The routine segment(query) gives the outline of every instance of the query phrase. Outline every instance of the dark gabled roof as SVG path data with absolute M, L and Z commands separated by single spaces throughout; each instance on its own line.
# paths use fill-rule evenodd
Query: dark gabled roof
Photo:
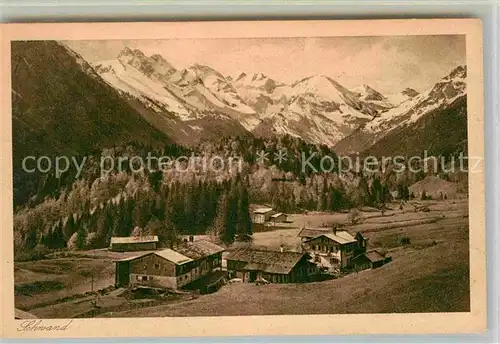
M 363 235 L 361 232 L 357 232 L 355 236 L 355 238 L 361 237 L 363 240 L 367 240 L 368 239 L 364 236 Z
M 327 228 L 315 229 L 310 229 L 304 228 L 299 232 L 298 236 L 300 237 L 311 238 L 316 237 L 320 235 L 332 232 L 332 230 Z
M 226 259 L 236 261 L 245 262 L 249 263 L 242 268 L 245 270 L 256 270 L 270 273 L 287 274 L 301 261 L 303 257 L 309 257 L 305 253 L 285 251 L 286 252 L 276 251 L 269 251 L 246 248 L 238 249 L 230 251 Z
M 373 251 L 369 251 L 363 254 L 372 262 L 372 263 L 380 261 L 385 259 L 385 257 L 378 252 L 374 250 Z
M 173 250 L 181 254 L 194 260 L 212 255 L 218 253 L 223 252 L 225 249 L 215 244 L 205 240 L 200 240 L 198 241 L 190 242 L 186 242 L 182 244 L 177 247 L 173 248 Z
M 351 261 L 355 261 L 359 259 L 367 260 L 373 263 L 385 260 L 385 257 L 375 250 L 371 250 L 360 254 L 353 258 Z

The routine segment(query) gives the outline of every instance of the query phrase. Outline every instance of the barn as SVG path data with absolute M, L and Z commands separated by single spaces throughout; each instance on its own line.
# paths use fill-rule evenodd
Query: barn
M 307 253 L 292 252 L 270 251 L 247 248 L 231 250 L 226 258 L 228 272 L 234 276 L 241 279 L 245 282 L 253 282 L 261 278 L 273 283 L 285 283 L 302 282 L 310 280 L 310 278 L 318 273 L 318 269 L 316 265 L 309 261 L 310 257 Z
M 134 237 L 112 237 L 110 243 L 109 250 L 119 252 L 136 251 L 147 251 L 156 250 L 158 246 L 159 241 L 158 236 L 138 236 Z
M 120 286 L 134 286 L 138 285 L 162 288 L 177 289 L 208 275 L 217 269 L 221 269 L 222 259 L 222 253 L 224 249 L 210 242 L 203 240 L 193 242 L 185 242 L 172 249 L 166 249 L 116 261 L 115 285 Z
M 270 220 L 271 216 L 275 214 L 275 211 L 271 208 L 258 208 L 253 211 L 252 220 L 253 223 L 264 223 Z
M 375 250 L 371 250 L 358 255 L 350 260 L 353 267 L 357 270 L 361 270 L 380 267 L 380 266 L 384 265 L 385 262 L 390 261 L 390 258 L 386 257 L 377 251 Z
M 275 214 L 274 214 L 270 217 L 270 221 L 275 223 L 279 223 L 286 222 L 287 220 L 287 218 L 286 214 L 282 213 L 277 213 Z

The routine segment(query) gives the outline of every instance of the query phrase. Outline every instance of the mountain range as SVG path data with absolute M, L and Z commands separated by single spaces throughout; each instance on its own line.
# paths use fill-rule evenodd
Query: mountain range
M 288 85 L 261 73 L 241 73 L 228 77 L 209 66 L 197 64 L 179 70 L 158 53 L 148 56 L 138 49 L 125 48 L 113 59 L 91 64 L 62 43 L 45 41 L 20 43 L 13 46 L 13 113 L 14 127 L 24 128 L 15 137 L 24 144 L 35 144 L 40 140 L 52 145 L 66 145 L 75 141 L 94 143 L 138 138 L 143 141 L 167 140 L 188 146 L 223 136 L 243 135 L 265 137 L 288 134 L 312 143 L 327 145 L 342 154 L 371 151 L 386 154 L 403 150 L 407 152 L 431 146 L 438 154 L 442 143 L 442 150 L 453 150 L 466 139 L 466 66 L 459 66 L 441 79 L 430 90 L 420 93 L 410 88 L 385 95 L 366 84 L 350 90 L 327 75 L 313 75 Z M 457 133 L 450 136 L 448 132 L 451 125 Z M 422 142 L 414 137 L 430 137 Z

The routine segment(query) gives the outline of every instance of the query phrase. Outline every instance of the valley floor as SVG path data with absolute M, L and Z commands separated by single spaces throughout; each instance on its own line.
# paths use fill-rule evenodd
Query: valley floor
M 417 312 L 467 312 L 470 306 L 469 286 L 468 201 L 456 200 L 419 202 L 429 207 L 430 212 L 415 212 L 412 206 L 406 206 L 403 212 L 396 206 L 381 217 L 380 212 L 363 211 L 364 223 L 347 228 L 350 232 L 362 231 L 369 240 L 370 247 L 384 247 L 392 257 L 393 261 L 377 269 L 354 273 L 338 279 L 312 283 L 296 284 L 273 284 L 262 286 L 243 283 L 226 285 L 216 293 L 196 296 L 182 295 L 138 306 L 141 301 L 126 301 L 115 291 L 100 298 L 103 308 L 94 316 L 113 317 L 209 316 L 228 315 L 319 314 Z M 74 300 L 56 301 L 66 289 L 62 290 L 16 296 L 16 307 L 27 310 L 41 318 L 74 317 L 89 311 L 90 297 Z M 290 222 L 284 228 L 266 232 L 255 233 L 253 245 L 274 248 L 284 245 L 289 250 L 300 244 L 297 235 L 303 225 L 313 226 L 346 221 L 347 214 L 310 213 L 290 216 Z M 16 286 L 18 290 L 29 281 L 40 280 L 52 280 L 59 270 L 40 272 L 40 266 L 51 263 L 57 265 L 56 259 L 33 263 L 16 263 Z M 101 269 L 95 282 L 100 286 L 113 281 L 112 257 L 103 250 L 91 253 L 101 258 L 95 260 Z M 70 269 L 63 272 L 88 289 L 90 284 L 88 278 L 75 278 L 76 272 Z M 82 258 L 59 258 L 59 263 L 81 265 Z M 412 242 L 402 247 L 399 240 L 407 236 Z M 45 304 L 38 304 L 30 299 L 44 300 Z M 84 258 L 85 265 L 92 262 L 92 258 Z M 120 306 L 120 302 L 129 306 Z

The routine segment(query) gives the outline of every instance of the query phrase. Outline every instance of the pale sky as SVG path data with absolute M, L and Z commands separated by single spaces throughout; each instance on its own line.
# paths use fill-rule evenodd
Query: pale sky
M 149 56 L 158 52 L 177 69 L 186 68 L 195 63 L 207 65 L 217 70 L 224 75 L 236 76 L 241 72 L 251 73 L 260 72 L 272 78 L 289 84 L 306 77 L 321 74 L 331 77 L 349 89 L 364 84 L 368 85 L 383 93 L 396 93 L 407 87 L 413 88 L 420 92 L 427 90 L 458 65 L 464 65 L 466 61 L 465 44 L 465 36 L 461 35 L 439 36 L 336 37 L 314 38 L 279 38 L 211 39 L 79 41 L 64 41 L 91 63 L 115 58 L 125 46 L 142 51 Z

